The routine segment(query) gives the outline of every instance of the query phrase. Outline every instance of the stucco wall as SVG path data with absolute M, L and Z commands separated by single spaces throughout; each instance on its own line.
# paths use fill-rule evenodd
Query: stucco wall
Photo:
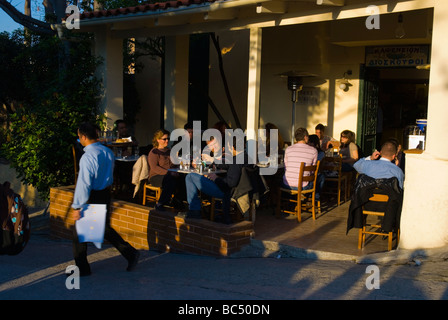
M 328 126 L 327 133 L 337 138 L 342 130 L 348 129 L 356 132 L 358 111 L 359 89 L 359 70 L 364 58 L 364 47 L 349 48 L 332 44 L 329 39 L 330 29 L 330 23 L 316 23 L 297 26 L 291 26 L 279 28 L 268 28 L 263 30 L 262 75 L 260 117 L 260 125 L 263 126 L 267 122 L 272 122 L 278 126 L 285 140 L 289 140 L 291 124 L 292 108 L 291 92 L 287 87 L 287 78 L 279 75 L 288 71 L 302 71 L 317 75 L 317 84 L 314 88 L 310 85 L 305 84 L 303 91 L 299 92 L 298 101 L 296 105 L 296 116 L 295 127 L 306 127 L 310 133 L 314 133 L 314 128 L 319 122 Z M 354 73 L 348 78 L 352 86 L 346 92 L 339 89 L 339 83 L 348 69 Z

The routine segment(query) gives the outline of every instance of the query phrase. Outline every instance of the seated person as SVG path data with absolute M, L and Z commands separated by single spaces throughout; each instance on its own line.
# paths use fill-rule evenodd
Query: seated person
M 180 149 L 178 153 L 177 154 L 178 157 L 188 157 L 192 158 L 195 146 L 194 147 L 193 140 L 193 122 L 188 122 L 184 125 L 184 129 L 185 131 L 184 136 L 178 138 L 178 140 L 173 142 L 172 149 L 179 143 L 184 139 L 189 139 L 189 149 L 187 150 Z M 205 142 L 201 140 L 200 142 L 201 144 L 201 150 L 206 146 Z
M 134 145 L 137 145 L 137 139 L 129 134 L 128 129 L 127 123 L 123 120 L 121 119 L 115 120 L 114 127 L 117 133 L 117 139 L 120 139 L 132 137 L 131 138 Z
M 318 136 L 314 134 L 313 135 L 309 135 L 308 140 L 308 144 L 314 147 L 315 147 L 318 152 L 318 155 L 317 160 L 322 161 L 325 156 L 325 152 L 321 149 L 320 145 L 320 141 Z
M 308 144 L 314 147 L 315 147 L 318 152 L 317 161 L 322 161 L 325 157 L 325 153 L 320 147 L 320 141 L 318 136 L 316 135 L 309 135 Z M 323 173 L 318 173 L 318 175 L 316 183 L 316 193 L 315 197 L 317 201 L 318 200 L 320 199 L 320 191 L 322 190 L 325 180 L 325 174 Z
M 324 152 L 332 146 L 337 147 L 338 145 L 339 144 L 335 145 L 336 139 L 333 138 L 327 135 L 325 135 L 325 127 L 323 124 L 319 123 L 315 128 L 315 133 L 318 137 L 320 141 L 320 147 Z
M 115 121 L 114 126 L 114 130 L 116 130 L 117 137 L 117 141 L 119 139 L 129 138 L 130 137 L 132 141 L 132 147 L 134 148 L 138 146 L 138 144 L 137 139 L 129 134 L 127 125 L 125 121 L 121 119 L 119 119 Z M 122 147 L 122 155 L 124 156 L 128 156 L 132 155 L 132 149 L 131 151 L 129 147 L 128 149 L 129 144 L 126 144 L 126 145 Z
M 386 142 L 391 142 L 396 145 L 397 149 L 397 153 L 394 160 L 392 162 L 394 163 L 402 169 L 403 173 L 405 173 L 405 154 L 402 149 L 402 145 L 399 143 L 397 139 L 393 138 L 389 138 Z
M 179 176 L 167 170 L 175 166 L 171 161 L 170 154 L 171 149 L 168 147 L 169 139 L 169 131 L 162 129 L 158 129 L 153 136 L 153 148 L 149 153 L 147 158 L 149 166 L 149 176 L 148 180 L 151 185 L 162 188 L 160 199 L 156 205 L 156 209 L 160 210 L 164 210 L 163 206 L 169 204 L 178 184 L 177 180 Z
M 286 149 L 284 158 L 285 172 L 282 183 L 282 187 L 294 190 L 298 190 L 298 186 L 300 166 L 301 162 L 305 162 L 305 166 L 316 165 L 318 153 L 316 148 L 307 144 L 309 137 L 308 131 L 304 128 L 298 128 L 295 132 L 295 137 L 296 143 Z M 302 187 L 303 191 L 312 188 L 312 182 L 304 181 Z M 304 173 L 309 175 L 309 172 Z
M 403 171 L 392 161 L 395 159 L 397 152 L 397 147 L 394 143 L 389 141 L 383 144 L 380 152 L 376 151 L 370 156 L 359 160 L 354 165 L 355 170 L 360 174 L 364 174 L 370 177 L 376 179 L 397 177 L 400 188 L 403 189 L 404 180 L 404 176 Z
M 353 171 L 353 166 L 356 161 L 358 161 L 359 157 L 358 147 L 355 142 L 355 133 L 349 130 L 345 130 L 341 132 L 341 136 L 340 140 L 341 144 L 339 150 L 339 154 L 342 155 L 342 172 L 349 172 Z
M 354 193 L 351 199 L 347 224 L 347 234 L 351 228 L 362 228 L 364 219 L 363 216 L 363 206 L 368 210 L 384 212 L 384 216 L 381 220 L 381 229 L 385 232 L 391 232 L 400 228 L 400 221 L 403 193 L 404 175 L 402 171 L 393 161 L 396 157 L 397 147 L 393 142 L 388 141 L 383 144 L 380 152 L 376 151 L 369 157 L 362 158 L 354 164 L 354 168 L 358 171 L 359 175 L 354 188 Z M 388 201 L 384 203 L 369 203 L 369 199 L 375 190 L 378 193 L 388 195 Z
M 186 218 L 192 218 L 201 219 L 201 201 L 199 197 L 199 191 L 212 197 L 222 199 L 223 203 L 223 222 L 227 224 L 231 223 L 230 214 L 230 205 L 232 188 L 236 187 L 240 179 L 242 169 L 245 163 L 239 164 L 236 160 L 240 158 L 242 150 L 238 152 L 233 146 L 230 154 L 226 154 L 220 159 L 222 164 L 215 164 L 216 168 L 228 171 L 224 176 L 219 176 L 214 173 L 203 175 L 196 173 L 191 173 L 186 176 L 185 181 L 189 211 L 187 212 L 180 212 L 179 216 Z M 208 142 L 208 149 L 215 154 L 215 158 L 211 160 L 211 156 L 204 154 L 202 159 L 209 163 L 218 160 L 216 154 L 220 154 L 222 147 L 217 139 L 213 139 Z M 232 157 L 232 162 L 229 164 L 225 164 L 225 157 Z M 243 162 L 246 162 L 246 157 Z

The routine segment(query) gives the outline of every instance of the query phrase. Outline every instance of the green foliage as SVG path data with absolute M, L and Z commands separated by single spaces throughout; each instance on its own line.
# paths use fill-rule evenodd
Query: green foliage
M 21 87 L 21 96 L 10 97 L 19 101 L 22 106 L 9 115 L 9 127 L 6 132 L 6 139 L 0 149 L 1 155 L 10 161 L 11 166 L 15 168 L 21 180 L 37 188 L 42 198 L 47 200 L 51 186 L 69 185 L 74 183 L 73 157 L 70 149 L 77 137 L 77 126 L 84 121 L 97 121 L 100 125 L 104 119 L 99 115 L 99 94 L 100 82 L 93 76 L 99 61 L 90 55 L 90 42 L 77 42 L 69 46 L 55 37 L 47 37 L 34 36 L 31 46 L 23 46 L 21 53 L 11 60 L 20 67 L 21 82 L 13 84 Z

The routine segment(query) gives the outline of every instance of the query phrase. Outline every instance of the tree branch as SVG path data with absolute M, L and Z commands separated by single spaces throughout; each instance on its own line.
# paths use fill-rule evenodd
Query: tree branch
M 239 118 L 236 112 L 232 98 L 230 92 L 224 69 L 222 55 L 219 43 L 219 38 L 216 37 L 214 33 L 210 33 L 210 36 L 215 47 L 217 52 L 220 72 L 224 87 L 231 111 L 236 123 L 236 127 L 238 128 L 242 128 L 240 123 Z
M 6 0 L 0 0 L 0 8 L 4 10 L 14 21 L 33 31 L 38 33 L 49 34 L 53 35 L 57 32 L 51 28 L 51 24 L 35 19 L 24 14 L 19 11 Z

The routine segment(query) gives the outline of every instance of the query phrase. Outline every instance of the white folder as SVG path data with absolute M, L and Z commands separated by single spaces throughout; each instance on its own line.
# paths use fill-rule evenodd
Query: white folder
M 79 242 L 92 242 L 96 247 L 100 249 L 102 244 L 104 240 L 104 236 L 106 219 L 107 208 L 105 204 L 88 204 L 83 207 L 81 211 L 81 218 L 77 220 L 75 225 L 78 236 Z

